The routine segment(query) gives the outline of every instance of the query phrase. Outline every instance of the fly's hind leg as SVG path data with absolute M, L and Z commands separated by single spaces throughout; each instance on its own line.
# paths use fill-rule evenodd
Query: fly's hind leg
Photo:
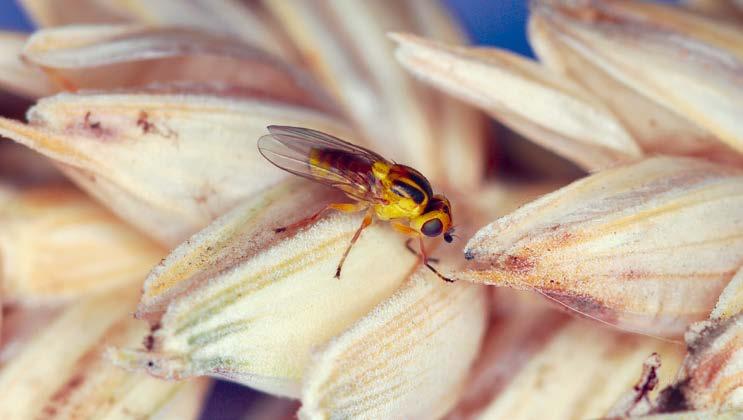
M 371 209 L 369 209 L 366 214 L 360 226 L 355 233 L 345 251 L 337 267 L 335 277 L 340 278 L 342 267 L 351 249 L 360 236 L 361 232 L 372 223 L 373 219 L 373 213 Z
M 334 203 L 328 205 L 312 215 L 306 218 L 292 224 L 274 229 L 274 233 L 280 233 L 288 230 L 292 231 L 304 227 L 313 223 L 319 219 L 326 210 L 336 210 L 348 213 L 355 213 L 364 210 L 368 207 L 366 204 L 358 203 Z

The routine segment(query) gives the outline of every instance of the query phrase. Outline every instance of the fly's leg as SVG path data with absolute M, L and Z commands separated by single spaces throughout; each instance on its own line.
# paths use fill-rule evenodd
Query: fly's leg
M 348 213 L 355 213 L 364 210 L 368 207 L 366 204 L 358 203 L 334 203 L 328 205 L 314 214 L 306 218 L 292 224 L 274 229 L 274 233 L 280 233 L 289 230 L 295 230 L 311 224 L 318 220 L 325 211 L 330 210 L 336 210 Z
M 444 276 L 440 273 L 432 266 L 430 265 L 429 260 L 425 251 L 423 241 L 423 237 L 419 235 L 419 245 L 424 265 L 437 275 L 438 277 L 447 282 L 453 282 L 455 281 Z
M 413 254 L 418 257 L 423 257 L 411 246 L 411 242 L 413 241 L 413 238 L 408 238 L 405 243 L 406 248 Z M 432 263 L 438 263 L 440 259 L 436 258 L 430 258 L 429 256 L 428 261 Z
M 362 222 L 360 226 L 357 230 L 352 238 L 341 259 L 337 267 L 335 277 L 340 278 L 342 267 L 351 249 L 360 236 L 361 232 L 372 223 L 373 218 L 373 214 L 370 208 L 367 213 Z
M 449 282 L 453 282 L 455 281 L 444 276 L 435 269 L 428 261 L 434 261 L 433 259 L 429 259 L 425 251 L 423 243 L 423 238 L 421 234 L 413 229 L 407 226 L 397 223 L 392 222 L 392 227 L 401 232 L 411 236 L 418 237 L 419 240 L 420 254 L 416 253 L 409 245 L 412 238 L 406 241 L 406 247 L 410 250 L 415 254 L 420 256 L 424 265 L 428 268 L 440 278 L 445 281 Z

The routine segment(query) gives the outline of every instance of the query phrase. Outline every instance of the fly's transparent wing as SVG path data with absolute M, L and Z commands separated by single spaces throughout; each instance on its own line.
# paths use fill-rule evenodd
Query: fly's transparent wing
M 387 162 L 387 160 L 378 154 L 372 151 L 345 141 L 334 136 L 315 130 L 301 127 L 283 126 L 271 125 L 268 129 L 271 135 L 284 142 L 289 146 L 301 147 L 302 144 L 308 144 L 314 147 L 335 150 L 344 151 L 354 155 L 361 156 L 371 162 L 378 161 Z
M 260 152 L 269 162 L 282 169 L 291 173 L 341 190 L 345 193 L 359 200 L 373 202 L 380 202 L 379 198 L 373 195 L 371 187 L 370 170 L 375 161 L 387 162 L 378 154 L 318 131 L 299 127 L 277 126 L 268 126 L 270 134 L 261 137 L 258 141 L 258 148 Z M 312 158 L 320 154 L 338 156 L 347 162 L 353 161 L 353 165 L 330 166 L 325 162 Z

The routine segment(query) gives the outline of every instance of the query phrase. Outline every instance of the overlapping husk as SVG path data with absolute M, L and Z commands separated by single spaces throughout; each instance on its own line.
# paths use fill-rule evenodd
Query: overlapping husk
M 473 48 L 445 45 L 406 35 L 393 36 L 399 44 L 397 58 L 413 74 L 444 91 L 478 106 L 523 135 L 589 170 L 601 169 L 639 156 L 659 153 L 700 157 L 740 165 L 743 160 L 743 127 L 737 117 L 743 93 L 738 79 L 743 65 L 743 33 L 737 25 L 707 18 L 675 7 L 638 1 L 584 0 L 576 1 L 544 0 L 531 3 L 530 38 L 542 65 L 509 52 L 491 48 Z
M 663 356 L 663 364 L 657 373 L 663 385 L 669 383 L 681 360 L 682 348 L 674 343 L 663 342 L 656 339 L 614 331 L 586 321 L 571 318 L 545 305 L 535 295 L 504 289 L 495 293 L 489 329 L 479 356 L 473 367 L 463 395 L 455 409 L 446 416 L 450 420 L 476 418 L 486 419 L 515 418 L 556 418 L 573 419 L 598 418 L 606 415 L 616 399 L 632 386 L 639 374 L 642 360 L 649 354 L 655 352 Z
M 369 227 L 354 247 L 345 264 L 340 281 L 334 277 L 335 269 L 342 253 L 361 220 L 360 216 L 332 215 L 305 230 L 276 234 L 273 229 L 295 222 L 319 210 L 328 203 L 342 197 L 324 187 L 292 180 L 255 196 L 177 248 L 147 279 L 137 316 L 149 320 L 153 328 L 152 343 L 145 351 L 121 354 L 120 362 L 143 367 L 159 377 L 181 377 L 209 374 L 223 377 L 281 395 L 298 396 L 300 382 L 312 348 L 323 343 L 346 328 L 375 305 L 392 294 L 415 264 L 416 258 L 406 250 L 398 235 L 381 225 Z
M 248 4 L 234 0 L 132 0 L 124 1 L 98 0 L 75 0 L 63 4 L 54 0 L 20 0 L 25 10 L 39 27 L 51 27 L 78 24 L 138 23 L 161 26 L 186 26 L 220 34 L 224 34 L 247 41 L 279 55 L 289 57 L 293 55 L 291 47 L 282 36 L 281 32 L 271 25 L 259 3 L 255 2 Z
M 444 283 L 425 268 L 419 268 L 397 292 L 342 334 L 336 337 L 318 352 L 304 380 L 300 418 L 306 419 L 325 418 L 438 418 L 451 409 L 465 389 L 465 380 L 470 366 L 477 355 L 485 328 L 486 315 L 484 290 L 478 285 Z
M 114 89 L 142 87 L 155 84 L 194 89 L 206 86 L 228 95 L 247 95 L 317 109 L 331 114 L 339 112 L 332 100 L 317 86 L 315 80 L 305 72 L 251 44 L 223 35 L 181 27 L 160 27 L 131 24 L 127 25 L 81 25 L 41 30 L 33 34 L 23 48 L 23 55 L 26 61 L 43 69 L 60 88 L 68 90 L 89 89 Z
M 711 314 L 710 319 L 692 325 L 685 334 L 687 354 L 672 384 L 663 389 L 656 399 L 652 400 L 647 396 L 648 390 L 654 388 L 655 384 L 645 387 L 636 387 L 624 395 L 612 409 L 611 416 L 647 416 L 651 418 L 662 417 L 662 413 L 701 418 L 723 418 L 739 416 L 743 400 L 743 314 L 740 310 L 743 305 L 743 298 L 741 281 L 743 270 L 739 271 L 725 289 Z M 645 378 L 641 378 L 641 382 L 648 383 Z
M 392 37 L 399 45 L 396 55 L 401 64 L 420 78 L 461 99 L 477 105 L 511 128 L 557 153 L 573 161 L 585 169 L 598 169 L 620 161 L 631 160 L 642 155 L 636 143 L 600 100 L 571 81 L 556 75 L 534 62 L 511 53 L 492 49 L 451 46 L 408 35 L 397 34 Z
M 132 286 L 141 281 L 153 266 L 165 253 L 163 249 L 127 225 L 79 191 L 71 187 L 37 187 L 10 193 L 4 199 L 0 199 L 0 277 L 4 302 L 43 303 L 57 302 L 110 290 L 128 284 Z
M 248 97 L 226 97 L 211 91 L 198 94 L 180 93 L 91 93 L 63 94 L 43 99 L 28 112 L 29 124 L 0 118 L 0 133 L 53 159 L 71 179 L 125 220 L 164 244 L 175 245 L 250 195 L 285 178 L 287 174 L 269 164 L 257 151 L 256 142 L 269 123 L 310 127 L 347 138 L 352 138 L 342 122 L 326 114 L 307 108 Z
M 529 38 L 542 63 L 551 70 L 581 85 L 602 100 L 637 142 L 644 154 L 667 154 L 702 157 L 725 163 L 742 164 L 743 156 L 718 138 L 711 132 L 647 97 L 622 81 L 593 60 L 592 53 L 570 41 L 542 14 L 531 14 L 529 21 Z
M 470 270 L 460 276 L 475 282 L 535 290 L 547 297 L 583 315 L 620 328 L 652 335 L 680 336 L 690 323 L 706 317 L 720 293 L 743 262 L 743 225 L 737 211 L 741 203 L 741 170 L 688 158 L 658 157 L 594 174 L 537 200 L 481 229 L 468 243 L 465 255 L 471 262 Z
M 58 419 L 95 418 L 124 418 L 132 415 L 150 417 L 177 415 L 182 419 L 196 418 L 200 410 L 200 402 L 206 390 L 207 380 L 203 379 L 190 382 L 165 382 L 141 373 L 128 373 L 106 362 L 102 355 L 108 346 L 140 343 L 147 326 L 128 317 L 136 298 L 136 292 L 119 290 L 106 295 L 84 300 L 69 307 L 24 344 L 22 350 L 0 368 L 0 386 L 4 391 L 0 397 L 0 415 L 4 418 L 51 418 Z
M 0 74 L 0 88 L 6 91 L 28 98 L 35 98 L 53 93 L 54 89 L 53 85 L 40 70 L 22 61 L 21 54 L 22 49 L 27 39 L 27 34 L 3 31 L 0 31 Z
M 568 44 L 592 65 L 609 74 L 618 81 L 714 135 L 733 149 L 743 153 L 743 123 L 739 117 L 740 104 L 743 99 L 743 87 L 740 82 L 740 74 L 743 68 L 743 31 L 736 25 L 704 17 L 670 6 L 638 1 L 583 0 L 579 1 L 537 1 L 532 8 L 532 15 L 548 26 L 561 42 Z
M 313 184 L 293 181 L 265 191 L 229 213 L 176 249 L 148 278 L 137 316 L 149 320 L 153 330 L 144 350 L 120 350 L 114 355 L 116 363 L 135 369 L 143 369 L 158 377 L 178 378 L 205 374 L 229 379 L 275 394 L 302 398 L 307 417 L 322 413 L 366 412 L 370 415 L 386 412 L 440 413 L 452 406 L 454 399 L 441 400 L 439 392 L 455 396 L 477 351 L 484 324 L 484 290 L 468 284 L 450 285 L 432 275 L 420 273 L 410 277 L 419 260 L 404 248 L 403 239 L 386 225 L 378 224 L 366 229 L 346 260 L 340 280 L 333 277 L 341 255 L 362 217 L 332 214 L 306 229 L 276 233 L 272 230 L 299 220 L 338 198 L 338 194 Z M 337 381 L 355 380 L 351 371 L 347 377 L 326 376 L 342 359 L 351 364 L 368 363 L 372 366 L 388 366 L 387 376 L 371 376 L 368 391 L 374 393 L 391 377 L 404 382 L 419 376 L 421 368 L 436 376 L 445 375 L 447 382 L 436 381 L 438 391 L 421 396 L 413 387 L 398 388 L 395 392 L 376 395 L 381 404 L 368 408 L 363 390 L 340 386 L 338 392 L 353 391 L 349 394 L 332 394 L 318 389 Z M 389 358 L 420 352 L 415 360 L 405 358 L 399 363 L 411 363 L 408 369 L 396 362 L 382 363 L 379 355 L 372 354 L 357 359 L 358 351 L 368 348 L 364 340 L 385 335 L 388 331 L 404 331 L 406 336 L 390 344 Z M 444 364 L 456 343 L 462 356 L 457 364 Z M 407 347 L 421 340 L 432 340 L 430 345 Z M 400 304 L 420 300 L 417 305 Z M 316 357 L 310 355 L 320 345 Z M 412 321 L 418 328 L 409 330 Z
M 375 148 L 384 151 L 386 157 L 415 167 L 437 183 L 448 183 L 451 187 L 466 190 L 476 187 L 480 182 L 484 168 L 482 139 L 483 129 L 481 118 L 471 109 L 418 84 L 393 63 L 392 46 L 385 37 L 386 32 L 404 30 L 454 42 L 464 42 L 456 26 L 437 3 L 411 1 L 351 2 L 342 1 L 291 3 L 280 1 L 265 1 L 269 9 L 276 15 L 298 48 L 307 65 L 344 107 Z

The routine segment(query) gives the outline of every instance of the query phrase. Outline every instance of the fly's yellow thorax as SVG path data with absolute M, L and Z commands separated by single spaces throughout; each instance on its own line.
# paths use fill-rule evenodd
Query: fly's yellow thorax
M 403 197 L 396 193 L 392 189 L 394 180 L 390 179 L 390 165 L 383 162 L 375 162 L 372 168 L 372 173 L 378 181 L 381 187 L 378 193 L 386 204 L 378 204 L 374 206 L 374 210 L 379 219 L 386 220 L 404 218 L 411 218 L 420 215 L 424 209 L 426 203 L 417 203 L 411 198 Z
M 392 204 L 379 204 L 374 206 L 374 211 L 380 220 L 386 220 L 404 218 L 412 218 L 417 216 L 421 213 L 417 208 L 418 206 L 409 199 L 403 199 L 396 203 Z M 411 209 L 410 207 L 410 203 L 415 207 Z
M 383 184 L 386 180 L 388 183 L 388 175 L 390 171 L 390 165 L 385 162 L 381 161 L 375 161 L 372 166 L 372 172 L 375 178 Z

